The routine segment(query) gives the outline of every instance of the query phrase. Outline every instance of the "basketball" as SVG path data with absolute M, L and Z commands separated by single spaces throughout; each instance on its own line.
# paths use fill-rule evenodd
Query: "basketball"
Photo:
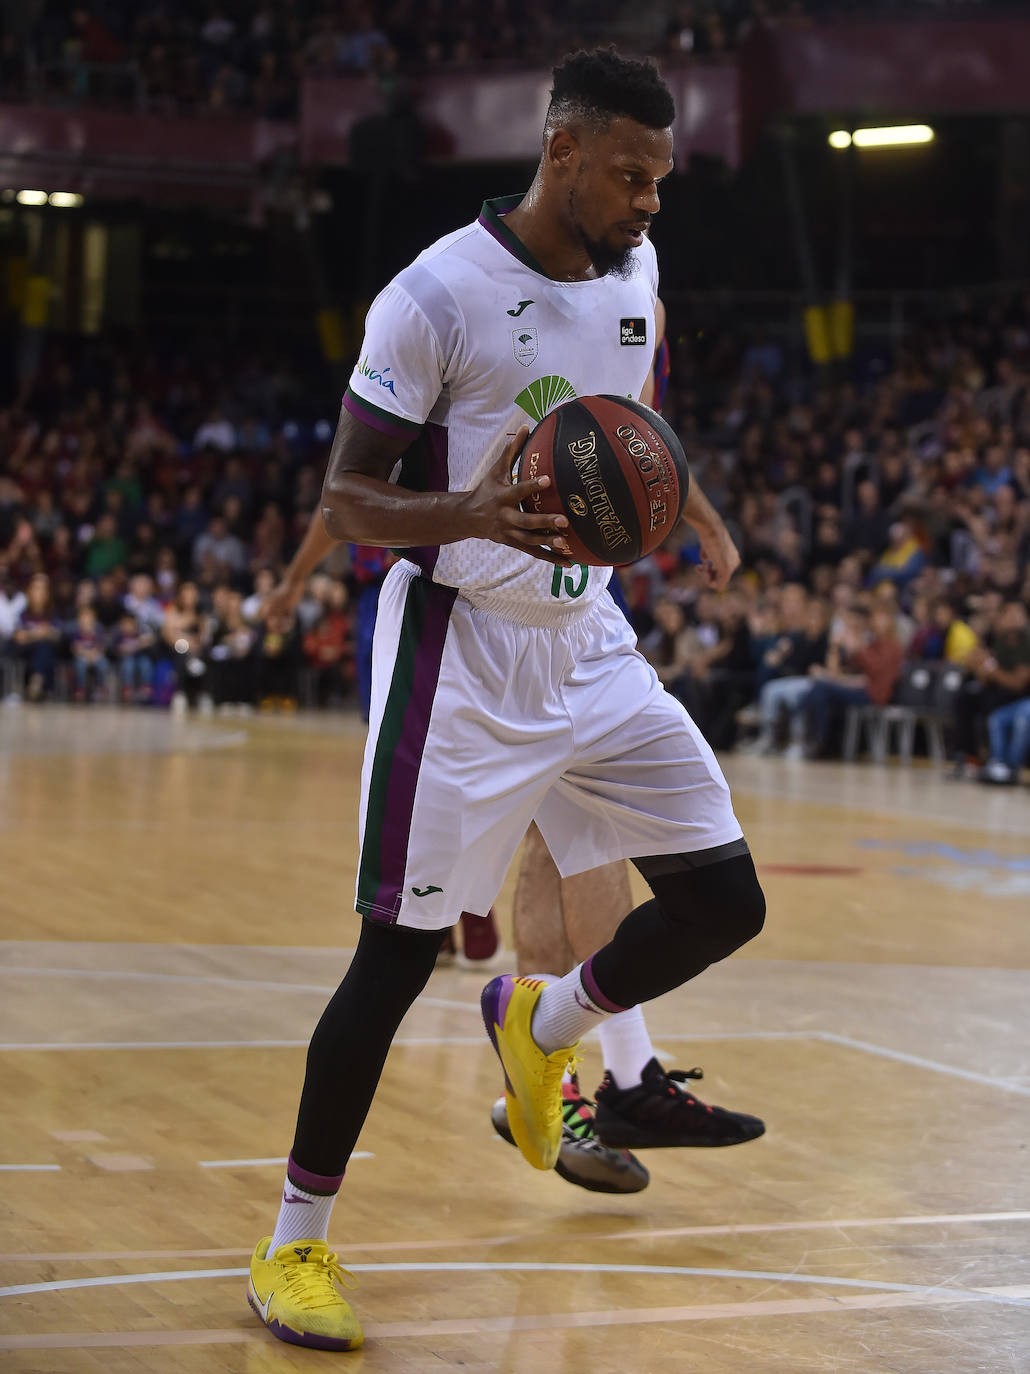
M 689 489 L 689 470 L 683 449 L 670 426 L 657 413 L 637 401 L 607 394 L 571 399 L 553 410 L 530 434 L 516 464 L 516 481 L 549 476 L 552 484 L 530 497 L 524 508 L 535 514 L 565 514 L 570 524 L 565 534 L 574 562 L 597 566 L 619 566 L 632 562 L 657 548 L 679 522 Z

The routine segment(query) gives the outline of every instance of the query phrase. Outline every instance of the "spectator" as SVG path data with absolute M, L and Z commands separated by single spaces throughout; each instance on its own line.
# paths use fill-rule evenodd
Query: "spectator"
M 889 519 L 880 502 L 879 493 L 875 483 L 868 479 L 860 482 L 856 489 L 856 509 L 847 525 L 844 542 L 848 549 L 862 554 L 867 562 L 872 563 L 888 544 Z
M 156 636 L 148 623 L 126 608 L 116 626 L 111 639 L 110 654 L 117 671 L 123 703 L 136 702 L 142 704 L 151 700 L 153 673 L 152 651 L 156 642 Z
M 127 547 L 125 541 L 118 532 L 115 517 L 112 513 L 105 513 L 98 519 L 95 531 L 86 548 L 84 568 L 89 577 L 98 577 L 124 564 L 127 554 Z
M 265 621 L 258 647 L 257 674 L 257 687 L 261 709 L 291 712 L 297 707 L 297 677 L 299 665 L 299 637 L 293 616 L 272 613 Z
M 26 696 L 29 701 L 39 702 L 54 689 L 58 647 L 61 639 L 61 630 L 53 613 L 49 579 L 43 574 L 37 574 L 29 582 L 25 605 L 19 616 L 12 638 L 17 656 L 24 665 L 26 678 Z
M 9 569 L 5 561 L 0 561 L 0 653 L 3 653 L 5 645 L 12 637 L 26 603 L 26 595 L 16 588 Z
M 1017 600 L 1003 605 L 988 646 L 978 646 L 966 657 L 966 665 L 971 675 L 956 699 L 954 721 L 956 772 L 959 776 L 978 776 L 983 735 L 988 717 L 995 711 L 1019 701 L 1030 688 L 1030 637 L 1026 607 Z
M 172 653 L 176 677 L 176 690 L 172 700 L 173 710 L 178 714 L 184 713 L 189 706 L 198 706 L 205 711 L 210 708 L 211 701 L 206 682 L 207 667 L 206 654 L 210 639 L 209 617 L 201 611 L 198 588 L 194 582 L 184 582 L 179 588 L 174 601 L 166 610 L 162 628 L 162 639 Z
M 253 591 L 242 601 L 242 612 L 245 619 L 252 624 L 260 621 L 263 604 L 275 586 L 277 581 L 275 570 L 270 567 L 262 567 L 255 572 Z
M 230 578 L 242 572 L 246 565 L 246 555 L 242 541 L 235 535 L 229 532 L 227 521 L 223 515 L 216 515 L 211 518 L 206 530 L 194 540 L 192 555 L 193 568 L 196 573 L 208 562 L 213 566 L 213 574 L 216 579 Z
M 197 429 L 193 438 L 193 445 L 197 452 L 209 447 L 223 452 L 231 452 L 236 446 L 236 430 L 217 405 L 208 414 L 205 420 Z
M 208 675 L 211 695 L 216 709 L 226 714 L 235 710 L 246 711 L 253 706 L 254 690 L 253 655 L 259 636 L 257 630 L 244 619 L 241 594 L 226 588 L 221 601 L 220 614 L 214 626 L 207 653 Z
M 105 699 L 107 695 L 107 683 L 110 667 L 105 651 L 105 638 L 92 606 L 84 605 L 79 610 L 75 627 L 70 638 L 70 648 L 74 670 L 74 695 L 76 702 L 90 701 L 98 694 Z
M 1017 783 L 1021 769 L 1030 755 L 1030 695 L 990 712 L 987 722 L 990 745 L 990 756 L 981 774 L 981 781 L 1000 784 Z
M 890 610 L 881 606 L 874 609 L 871 617 L 858 607 L 851 611 L 843 634 L 830 645 L 826 666 L 812 668 L 814 683 L 804 702 L 806 722 L 806 755 L 811 758 L 826 757 L 834 720 L 850 706 L 886 705 L 890 700 L 900 673 L 903 655 Z
M 315 626 L 303 635 L 303 650 L 313 681 L 313 693 L 316 704 L 325 707 L 332 697 L 346 695 L 354 684 L 354 641 L 352 621 L 348 612 L 346 587 L 338 582 L 329 585 L 325 613 Z
M 777 745 L 784 716 L 793 757 L 800 754 L 804 743 L 804 708 L 814 681 L 813 670 L 825 666 L 828 652 L 829 605 L 824 601 L 813 597 L 806 605 L 804 632 L 798 637 L 791 636 L 789 646 L 777 660 L 782 675 L 773 677 L 762 687 L 759 700 L 760 732 L 754 747 L 757 753 L 772 753 Z
M 925 555 L 908 521 L 900 520 L 890 525 L 888 533 L 888 546 L 871 570 L 870 579 L 874 586 L 883 581 L 892 581 L 900 588 L 914 580 L 926 565 Z

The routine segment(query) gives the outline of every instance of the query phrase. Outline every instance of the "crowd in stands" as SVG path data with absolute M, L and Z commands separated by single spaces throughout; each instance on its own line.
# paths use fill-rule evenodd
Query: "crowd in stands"
M 300 81 L 304 74 L 372 74 L 391 80 L 398 74 L 469 68 L 485 64 L 546 65 L 568 48 L 615 40 L 628 51 L 663 51 L 667 59 L 724 52 L 736 46 L 756 24 L 805 23 L 802 0 L 670 0 L 665 9 L 633 11 L 613 0 L 450 0 L 415 5 L 412 0 L 266 0 L 247 6 L 236 0 L 203 0 L 173 4 L 157 0 L 99 0 L 89 7 L 49 0 L 25 33 L 10 26 L 0 42 L 0 99 L 38 99 L 53 103 L 131 104 L 159 114 L 247 112 L 284 120 L 296 116 Z
M 46 0 L 0 29 L 0 99 L 131 107 L 161 114 L 253 114 L 274 119 L 296 118 L 303 74 L 373 74 L 390 89 L 402 76 L 496 65 L 548 65 L 570 48 L 614 41 L 625 51 L 660 55 L 667 63 L 735 51 L 758 26 L 800 28 L 835 19 L 1019 12 L 1021 0 L 716 0 L 665 0 L 664 4 L 633 8 L 612 0 L 429 0 L 417 6 L 413 0 L 260 0 L 253 6 L 234 0 L 143 0 L 98 0 L 88 7 L 65 0 Z
M 727 595 L 707 594 L 693 568 L 693 548 L 666 549 L 625 574 L 637 633 L 661 676 L 691 710 L 715 748 L 742 746 L 820 757 L 839 747 L 840 728 L 848 707 L 881 706 L 904 698 L 912 665 L 945 665 L 953 696 L 939 696 L 958 773 L 998 782 L 1015 780 L 1030 746 L 1030 296 L 985 309 L 958 308 L 950 318 L 919 327 L 895 356 L 880 355 L 859 366 L 860 381 L 800 383 L 776 342 L 759 338 L 741 347 L 724 334 L 700 358 L 695 343 L 677 348 L 667 410 L 710 497 L 723 512 L 742 552 L 743 571 Z
M 285 418 L 301 412 L 297 376 L 282 364 L 247 360 L 229 377 L 178 357 L 164 367 L 151 355 L 133 365 L 129 355 L 103 348 L 69 355 L 56 345 L 48 352 L 27 406 L 0 411 L 0 444 L 6 457 L 0 478 L 0 654 L 8 696 L 149 703 L 204 710 L 295 709 L 299 695 L 308 705 L 367 698 L 367 682 L 356 680 L 353 608 L 386 572 L 382 553 L 341 548 L 311 585 L 291 621 L 265 615 L 263 603 L 316 504 L 332 422 Z
M 620 573 L 642 648 L 717 749 L 748 748 L 818 757 L 837 752 L 848 707 L 884 706 L 903 697 L 914 664 L 948 676 L 947 736 L 958 772 L 1000 781 L 1017 778 L 1030 735 L 1030 295 L 990 309 L 965 309 L 916 329 L 904 348 L 863 361 L 844 381 L 792 366 L 777 341 L 709 329 L 700 343 L 686 310 L 670 312 L 674 383 L 665 407 L 709 496 L 722 511 L 742 553 L 743 568 L 725 594 L 706 591 L 686 525 L 660 552 Z M 66 351 L 53 346 L 25 407 L 0 411 L 0 441 L 7 458 L 0 481 L 0 651 L 9 695 L 144 702 L 229 711 L 349 701 L 367 711 L 369 626 L 389 554 L 341 546 L 313 580 L 294 618 L 268 617 L 263 605 L 314 510 L 335 416 L 297 421 L 302 387 L 286 365 L 243 358 L 231 374 L 135 351 Z

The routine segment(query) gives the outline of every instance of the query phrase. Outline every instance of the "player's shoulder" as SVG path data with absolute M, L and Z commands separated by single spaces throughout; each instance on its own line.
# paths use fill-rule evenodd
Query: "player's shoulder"
M 424 250 L 388 284 L 386 291 L 408 297 L 435 325 L 445 321 L 451 325 L 464 314 L 461 302 L 485 268 L 477 249 L 477 225 L 473 223 L 462 227 L 440 238 Z
M 375 303 L 375 311 L 411 321 L 413 311 L 424 318 L 436 336 L 445 354 L 451 356 L 465 328 L 465 311 L 462 304 L 466 284 L 474 270 L 467 247 L 469 239 L 474 236 L 476 227 L 473 223 L 449 233 L 428 247 L 394 277 L 380 293 Z

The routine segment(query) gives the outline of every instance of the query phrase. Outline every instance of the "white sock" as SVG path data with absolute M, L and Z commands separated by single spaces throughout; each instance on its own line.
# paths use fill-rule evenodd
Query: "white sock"
M 655 1055 L 641 1007 L 637 1006 L 606 1019 L 600 1027 L 600 1037 L 605 1068 L 611 1075 L 617 1087 L 623 1091 L 642 1082 L 642 1070 Z
M 571 1048 L 590 1029 L 599 1024 L 608 1016 L 624 1009 L 606 1000 L 596 987 L 590 967 L 592 960 L 587 960 L 564 977 L 544 988 L 533 1014 L 531 1033 L 538 1046 L 548 1054 L 564 1048 Z
M 297 1168 L 291 1157 L 285 1181 L 278 1219 L 267 1253 L 270 1258 L 279 1247 L 297 1240 L 327 1240 L 329 1221 L 343 1175 L 325 1178 Z M 300 1179 L 307 1187 L 300 1186 L 294 1179 Z

